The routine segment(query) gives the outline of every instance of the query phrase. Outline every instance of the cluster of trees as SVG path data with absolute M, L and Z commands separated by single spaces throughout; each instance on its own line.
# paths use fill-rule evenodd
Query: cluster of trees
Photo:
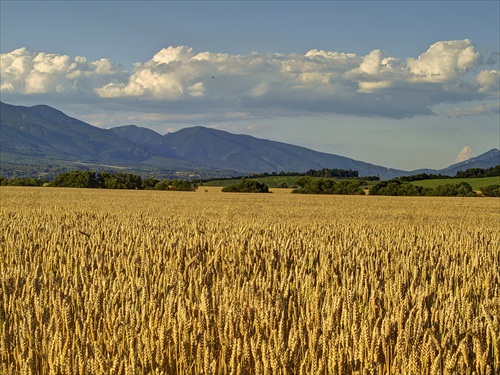
M 489 185 L 482 188 L 481 187 L 481 192 L 483 196 L 490 197 L 500 197 L 500 185 L 498 184 L 494 185 Z
M 17 177 L 5 178 L 1 176 L 0 177 L 0 185 L 3 186 L 43 186 L 49 183 L 49 181 L 44 179 L 30 177 L 30 178 Z
M 127 173 L 118 173 L 102 172 L 98 173 L 90 171 L 73 171 L 63 173 L 55 178 L 48 186 L 63 187 L 96 188 L 110 189 L 161 190 L 188 191 L 192 191 L 196 190 L 197 186 L 192 184 L 188 181 L 184 180 L 165 180 L 161 181 L 154 178 L 148 178 L 144 180 L 138 175 Z
M 457 172 L 455 176 L 451 176 L 438 174 L 432 174 L 422 173 L 414 175 L 400 177 L 392 180 L 398 180 L 402 182 L 406 182 L 426 180 L 433 179 L 441 179 L 464 178 L 474 178 L 489 177 L 500 176 L 500 165 L 486 169 L 478 168 L 472 168 L 462 171 Z
M 64 172 L 57 176 L 50 182 L 46 180 L 31 178 L 11 178 L 7 179 L 0 177 L 0 184 L 3 186 L 41 186 L 62 187 L 85 188 L 118 189 L 133 189 L 140 190 L 144 189 L 157 190 L 192 191 L 196 190 L 197 186 L 185 180 L 165 180 L 161 181 L 154 178 L 148 178 L 144 180 L 138 175 L 127 173 L 118 173 L 102 172 L 98 173 L 86 170 L 77 170 L 69 172 Z
M 359 177 L 359 172 L 354 170 L 333 169 L 324 168 L 320 170 L 311 169 L 304 173 L 302 172 L 284 172 L 286 171 L 267 173 L 257 173 L 245 176 L 241 176 L 238 178 L 251 179 L 280 176 L 283 177 L 287 176 L 291 177 L 304 176 L 326 178 L 356 178 L 369 181 L 380 180 L 380 178 L 376 176 Z M 239 177 L 228 177 L 227 178 L 223 178 L 205 179 L 201 182 L 208 182 L 216 180 L 231 180 Z
M 461 171 L 457 172 L 456 177 L 459 178 L 470 178 L 487 177 L 491 177 L 500 176 L 500 165 L 497 165 L 497 166 L 485 169 L 479 168 L 472 168 L 468 169 L 465 171 Z
M 320 170 L 316 170 L 310 169 L 303 175 L 312 177 L 329 178 L 335 178 L 333 177 L 342 178 L 357 178 L 359 175 L 358 171 L 349 169 L 350 170 L 336 169 L 332 169 L 324 168 Z
M 198 187 L 197 184 L 192 183 L 186 180 L 172 179 L 174 180 L 164 180 L 160 181 L 154 178 L 150 178 L 145 180 L 146 187 L 144 188 L 147 190 L 159 190 L 182 191 L 196 191 Z
M 450 179 L 454 177 L 448 176 L 449 175 L 434 174 L 420 173 L 420 174 L 405 176 L 400 176 L 402 177 L 391 179 L 394 180 L 392 181 L 397 180 L 401 182 L 405 182 L 418 181 L 432 179 Z
M 161 181 L 155 178 L 142 179 L 139 175 L 128 173 L 95 172 L 86 170 L 76 170 L 59 174 L 51 183 L 45 179 L 31 177 L 27 178 L 19 177 L 4 178 L 0 176 L 0 186 L 43 186 L 110 189 L 138 189 L 188 191 L 193 191 L 197 189 L 197 185 L 185 180 L 174 179 Z M 292 193 L 313 194 L 364 194 L 361 179 L 350 181 L 334 181 L 331 177 L 357 178 L 358 171 L 325 168 L 321 170 L 310 170 L 302 174 L 293 172 L 267 173 L 254 176 L 283 176 L 288 175 L 303 176 L 295 181 L 297 187 Z M 411 184 L 410 181 L 451 178 L 447 176 L 422 173 L 417 175 L 401 177 L 375 184 L 368 192 L 372 195 L 412 196 L 475 196 L 476 194 L 467 182 L 440 185 L 434 188 L 427 188 Z M 223 192 L 269 192 L 269 185 L 250 179 L 242 178 L 238 183 L 222 188 Z M 458 172 L 455 178 L 466 178 L 500 176 L 500 165 L 488 169 L 474 168 Z M 500 197 L 500 185 L 492 185 L 481 188 L 482 195 L 490 197 Z M 288 187 L 284 180 L 277 187 Z M 378 179 L 376 176 L 369 179 Z
M 448 184 L 440 185 L 434 188 L 424 187 L 414 185 L 408 182 L 404 182 L 398 179 L 380 182 L 373 186 L 369 191 L 370 195 L 404 196 L 459 196 L 463 197 L 468 196 L 477 196 L 468 182 L 461 182 L 457 184 Z
M 296 184 L 298 188 L 293 190 L 292 193 L 307 194 L 330 194 L 353 195 L 362 195 L 364 192 L 359 181 L 336 181 L 331 179 L 321 178 L 313 178 L 308 176 L 296 180 Z
M 222 189 L 222 192 L 232 192 L 255 193 L 269 193 L 269 188 L 267 184 L 263 183 L 259 183 L 258 181 L 254 180 L 241 179 L 237 184 L 230 185 Z

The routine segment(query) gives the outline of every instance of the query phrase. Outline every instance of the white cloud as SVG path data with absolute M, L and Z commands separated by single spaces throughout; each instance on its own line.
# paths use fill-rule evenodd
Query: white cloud
M 387 58 L 386 53 L 380 50 L 374 50 L 364 57 L 362 62 L 356 70 L 363 74 L 370 76 L 378 76 L 382 72 L 392 71 L 390 64 L 387 64 L 392 60 Z
M 195 113 L 246 113 L 250 117 L 281 116 L 294 115 L 298 112 L 309 113 L 332 112 L 346 114 L 400 118 L 432 113 L 432 106 L 444 103 L 456 103 L 480 100 L 498 91 L 498 71 L 486 70 L 475 72 L 475 79 L 469 79 L 466 73 L 480 66 L 481 57 L 472 42 L 467 40 L 437 42 L 417 58 L 399 59 L 389 56 L 387 52 L 376 49 L 364 56 L 347 53 L 313 49 L 303 55 L 287 54 L 253 53 L 249 55 L 232 55 L 207 51 L 197 52 L 186 46 L 170 46 L 159 51 L 149 61 L 135 64 L 132 73 L 107 59 L 90 62 L 85 58 L 33 52 L 23 48 L 1 55 L 1 94 L 31 95 L 36 94 L 48 94 L 76 101 L 82 96 L 113 102 L 116 108 L 129 109 L 132 102 L 144 104 L 170 114 L 184 116 Z
M 475 67 L 480 61 L 480 54 L 476 50 L 472 41 L 465 39 L 466 40 L 446 41 L 441 41 L 431 45 L 429 49 L 421 55 L 416 60 L 411 58 L 407 59 L 407 65 L 412 74 L 415 81 L 436 82 L 444 82 L 455 79 L 461 74 Z
M 107 83 L 124 80 L 127 74 L 124 68 L 106 59 L 90 63 L 83 57 L 70 58 L 70 56 L 33 52 L 22 48 L 1 55 L 1 92 L 25 94 L 39 94 L 56 93 L 64 95 L 75 93 L 90 92 L 95 88 Z
M 171 46 L 163 49 L 157 53 L 153 57 L 152 62 L 159 64 L 169 64 L 173 62 L 185 62 L 190 59 L 193 55 L 192 48 L 186 46 L 174 47 Z
M 456 162 L 461 162 L 469 159 L 475 156 L 475 154 L 471 148 L 472 147 L 466 146 L 462 148 L 462 149 L 457 155 L 455 159 Z
M 497 70 L 484 70 L 479 73 L 476 77 L 476 81 L 479 83 L 480 87 L 479 92 L 489 93 L 493 93 L 498 96 L 500 89 L 500 72 Z
M 203 82 L 199 82 L 187 88 L 191 96 L 194 97 L 200 97 L 204 95 L 205 91 L 205 87 Z
M 391 87 L 394 84 L 389 80 L 382 80 L 384 81 L 370 82 L 366 82 L 360 81 L 359 84 L 359 90 L 357 90 L 361 93 L 370 93 L 378 91 L 382 89 L 386 89 Z
M 491 114 L 498 115 L 500 112 L 500 103 L 489 103 L 482 105 L 472 107 L 468 107 L 462 108 L 463 107 L 455 108 L 447 113 L 451 117 L 474 116 L 487 114 Z

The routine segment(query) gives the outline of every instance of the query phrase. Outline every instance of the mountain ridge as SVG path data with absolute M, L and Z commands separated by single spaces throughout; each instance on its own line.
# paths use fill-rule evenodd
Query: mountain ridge
M 83 158 L 89 161 L 111 161 L 119 159 L 128 162 L 142 162 L 150 156 L 147 150 L 130 141 L 123 138 L 110 137 L 107 130 L 98 128 L 79 120 L 67 116 L 60 111 L 50 107 L 41 105 L 32 107 L 12 106 L 0 102 L 0 121 L 2 133 L 0 144 L 2 152 L 6 151 L 34 156 L 43 156 L 55 153 L 62 158 L 72 158 L 76 157 Z
M 236 134 L 216 129 L 199 126 L 190 127 L 162 135 L 150 129 L 133 125 L 120 126 L 109 129 L 102 129 L 66 115 L 62 112 L 49 106 L 41 105 L 30 107 L 16 106 L 0 102 L 0 151 L 3 159 L 22 161 L 27 158 L 31 160 L 62 161 L 73 163 L 103 165 L 112 164 L 140 168 L 151 168 L 214 174 L 236 175 L 271 172 L 304 172 L 310 169 L 332 168 L 357 170 L 361 176 L 378 175 L 384 179 L 425 172 L 455 175 L 452 172 L 465 166 L 472 168 L 478 165 L 482 168 L 496 162 L 500 165 L 500 153 L 498 149 L 493 149 L 468 161 L 452 165 L 442 170 L 422 169 L 415 171 L 403 171 L 352 159 L 347 157 L 316 151 L 300 146 L 259 138 L 244 134 Z
M 337 155 L 312 150 L 304 147 L 271 140 L 257 138 L 246 134 L 237 134 L 201 126 L 194 127 L 184 128 L 172 133 L 165 134 L 162 141 L 156 144 L 154 151 L 164 155 L 170 152 L 170 156 L 188 160 L 214 169 L 227 168 L 243 173 L 255 173 L 281 171 L 300 171 L 304 172 L 311 169 L 333 168 L 358 170 L 360 175 L 379 174 L 388 177 L 397 177 L 402 171 L 372 164 Z M 120 127 L 120 135 L 130 140 L 137 139 L 137 126 L 133 125 L 128 128 L 132 131 L 127 134 L 127 126 Z M 142 128 L 147 132 L 151 129 Z M 219 146 L 223 141 L 223 147 Z

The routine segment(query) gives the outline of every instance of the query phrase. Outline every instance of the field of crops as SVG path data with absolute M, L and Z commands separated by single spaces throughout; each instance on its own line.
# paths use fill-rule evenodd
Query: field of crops
M 496 198 L 465 198 L 346 196 L 319 196 L 287 194 L 284 189 L 272 194 L 243 194 L 219 193 L 220 189 L 201 188 L 196 192 L 130 191 L 80 189 L 3 187 L 0 191 L 0 374 L 500 374 L 500 201 Z

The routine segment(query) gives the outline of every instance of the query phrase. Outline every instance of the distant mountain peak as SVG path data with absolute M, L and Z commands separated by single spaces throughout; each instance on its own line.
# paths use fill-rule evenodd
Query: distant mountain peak
M 439 170 L 439 173 L 446 175 L 454 176 L 457 172 L 462 171 L 473 168 L 477 168 L 486 169 L 500 164 L 500 150 L 495 148 L 484 153 L 461 162 L 453 164 L 446 168 Z

